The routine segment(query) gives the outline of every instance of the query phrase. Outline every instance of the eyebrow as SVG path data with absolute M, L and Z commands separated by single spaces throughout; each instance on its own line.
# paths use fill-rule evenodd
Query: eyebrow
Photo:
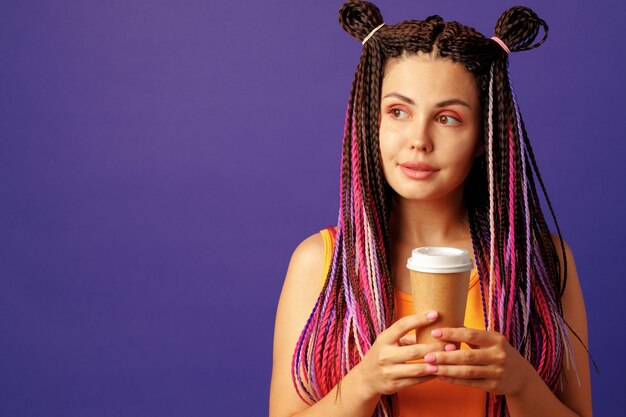
M 461 99 L 455 98 L 440 102 L 435 104 L 435 107 L 439 108 L 454 105 L 461 105 L 471 109 L 471 106 L 465 101 Z M 417 104 L 410 98 L 398 93 L 389 93 L 382 98 L 384 99 L 390 97 L 394 97 L 412 105 Z

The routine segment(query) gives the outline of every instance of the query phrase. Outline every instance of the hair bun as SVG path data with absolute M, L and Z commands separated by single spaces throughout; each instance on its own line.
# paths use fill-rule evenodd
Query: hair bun
M 349 1 L 344 3 L 339 12 L 339 21 L 343 29 L 349 34 L 360 41 L 366 38 L 369 33 L 375 28 L 384 22 L 380 11 L 376 5 L 366 1 Z
M 494 34 L 502 40 L 508 47 L 513 52 L 529 50 L 540 46 L 547 38 L 549 29 L 545 21 L 539 17 L 534 11 L 527 7 L 520 6 L 516 6 L 510 8 L 504 12 L 498 20 L 495 27 Z M 543 27 L 544 34 L 543 38 L 535 43 L 538 34 L 541 27 Z

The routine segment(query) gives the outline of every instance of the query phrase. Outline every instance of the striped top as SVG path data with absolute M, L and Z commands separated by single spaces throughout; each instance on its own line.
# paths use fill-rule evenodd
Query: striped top
M 398 391 L 395 413 L 395 417 L 483 417 L 485 413 L 485 406 L 486 396 L 485 392 L 479 389 L 450 384 L 435 379 L 425 383 L 417 385 Z M 471 271 L 464 326 L 485 330 L 481 296 L 477 270 L 475 269 Z M 332 260 L 335 235 L 335 229 L 328 227 L 320 232 L 323 238 L 325 251 L 322 284 L 325 280 Z M 399 318 L 413 314 L 413 296 L 395 289 L 395 297 L 396 317 Z M 470 349 L 466 345 L 462 344 L 461 349 Z

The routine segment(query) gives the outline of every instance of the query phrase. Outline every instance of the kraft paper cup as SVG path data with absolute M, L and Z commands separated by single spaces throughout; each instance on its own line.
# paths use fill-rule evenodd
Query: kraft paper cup
M 464 321 L 470 273 L 473 267 L 469 252 L 463 249 L 448 247 L 421 247 L 413 250 L 412 255 L 407 261 L 407 267 L 410 273 L 414 312 L 419 314 L 430 311 L 438 311 L 439 317 L 436 322 L 428 326 L 416 329 L 416 337 L 417 343 L 434 343 L 439 341 L 431 336 L 431 330 L 444 327 L 463 327 Z

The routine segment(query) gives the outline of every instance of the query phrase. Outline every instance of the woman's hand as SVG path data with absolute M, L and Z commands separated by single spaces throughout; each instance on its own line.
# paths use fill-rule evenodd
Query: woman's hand
M 435 369 L 433 365 L 424 362 L 412 363 L 407 362 L 423 358 L 429 353 L 443 350 L 447 343 L 415 344 L 415 334 L 406 334 L 411 330 L 428 325 L 437 320 L 439 314 L 435 312 L 407 316 L 400 319 L 383 332 L 379 334 L 375 342 L 357 366 L 359 375 L 368 396 L 378 396 L 384 394 L 391 394 L 409 386 L 424 382 L 434 378 L 432 374 Z
M 446 382 L 483 389 L 485 391 L 501 395 L 517 394 L 523 389 L 530 374 L 534 369 L 531 364 L 512 347 L 503 335 L 497 332 L 466 328 L 444 328 L 431 331 L 432 336 L 445 342 L 462 342 L 467 344 L 473 349 L 430 353 L 425 356 L 425 362 L 437 368 L 432 372 Z

